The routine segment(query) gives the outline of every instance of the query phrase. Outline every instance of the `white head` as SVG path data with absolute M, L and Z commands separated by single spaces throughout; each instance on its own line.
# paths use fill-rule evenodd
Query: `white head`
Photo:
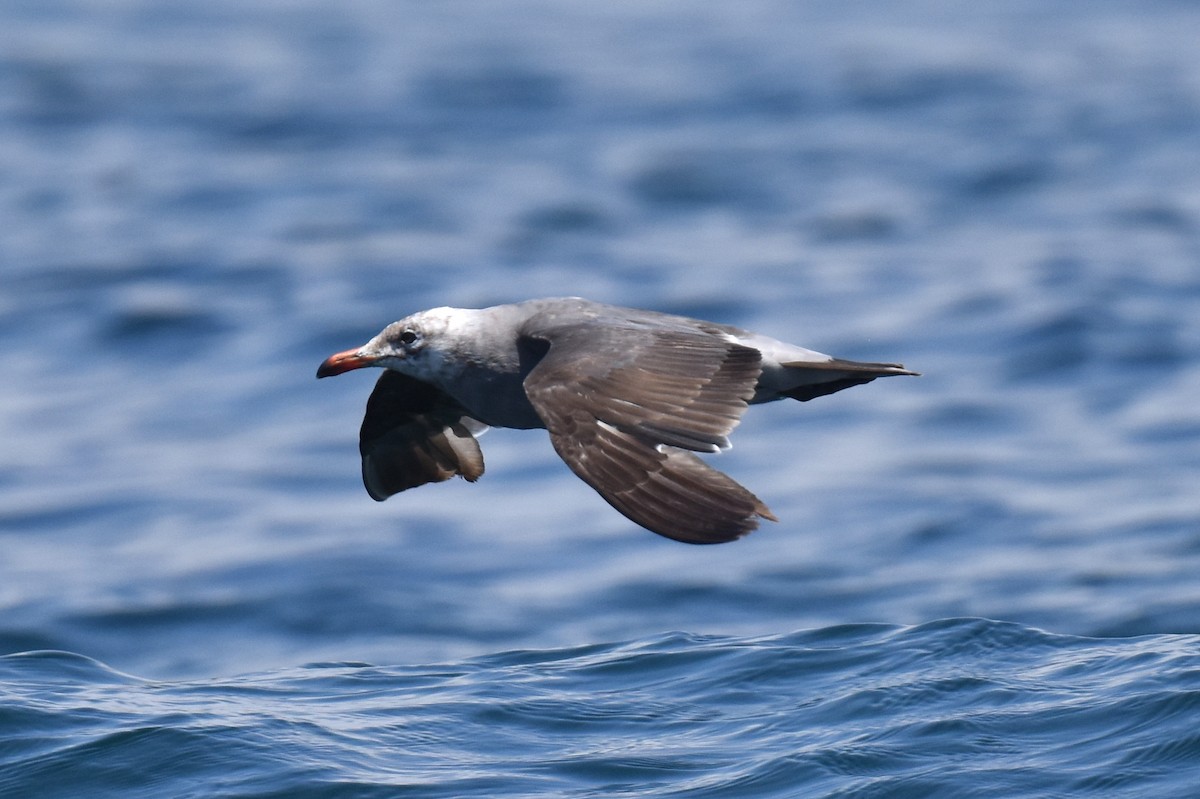
M 435 377 L 444 376 L 445 369 L 451 368 L 454 360 L 450 355 L 455 341 L 471 328 L 473 311 L 446 307 L 441 307 L 416 313 L 387 326 L 376 336 L 359 348 L 334 354 L 323 362 L 316 373 L 318 378 L 330 376 L 369 366 L 388 368 L 421 379 L 436 382 Z

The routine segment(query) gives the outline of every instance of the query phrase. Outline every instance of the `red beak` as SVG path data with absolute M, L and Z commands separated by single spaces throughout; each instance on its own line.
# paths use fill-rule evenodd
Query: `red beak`
M 354 349 L 337 353 L 326 359 L 317 370 L 316 377 L 321 378 L 341 374 L 348 371 L 374 365 L 376 358 L 360 355 L 358 349 Z

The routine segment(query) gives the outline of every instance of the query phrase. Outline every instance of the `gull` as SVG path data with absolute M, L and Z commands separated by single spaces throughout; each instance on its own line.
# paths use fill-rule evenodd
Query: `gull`
M 919 374 L 898 364 L 847 361 L 734 327 L 675 315 L 603 304 L 579 298 L 547 298 L 477 309 L 441 307 L 419 312 L 392 323 L 361 347 L 333 354 L 318 367 L 318 379 L 369 366 L 384 368 L 368 400 L 359 436 L 363 481 L 370 496 L 378 502 L 410 488 L 459 476 L 472 483 L 485 472 L 477 436 L 488 428 L 547 429 L 552 446 L 569 468 L 621 514 L 654 533 L 690 544 L 711 544 L 735 540 L 757 528 L 759 519 L 778 520 L 754 494 L 692 453 L 715 453 L 731 446 L 728 438 L 748 406 L 787 398 L 806 401 L 886 376 Z

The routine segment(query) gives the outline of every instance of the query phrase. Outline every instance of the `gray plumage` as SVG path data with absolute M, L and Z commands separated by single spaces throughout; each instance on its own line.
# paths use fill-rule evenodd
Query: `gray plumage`
M 693 454 L 729 448 L 728 437 L 748 405 L 790 398 L 804 401 L 885 376 L 917 374 L 898 364 L 849 362 L 733 327 L 678 316 L 606 305 L 576 298 L 534 300 L 482 309 L 436 308 L 394 322 L 361 348 L 334 354 L 319 367 L 318 378 L 370 365 L 386 368 L 368 402 L 360 434 L 364 484 L 372 497 L 380 501 L 400 491 L 459 475 L 472 482 L 485 471 L 476 435 L 488 427 L 547 428 L 553 447 L 570 468 L 622 514 L 657 534 L 688 543 L 718 543 L 741 537 L 757 527 L 759 518 L 775 519 L 765 505 L 749 491 Z

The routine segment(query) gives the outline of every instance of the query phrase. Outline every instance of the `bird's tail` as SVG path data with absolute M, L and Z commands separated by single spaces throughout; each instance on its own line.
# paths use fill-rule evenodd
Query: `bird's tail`
M 779 391 L 780 395 L 802 401 L 806 401 L 854 386 L 864 384 L 880 377 L 899 375 L 920 376 L 918 372 L 908 370 L 902 364 L 887 363 L 857 362 L 835 358 L 827 361 L 801 361 L 782 364 L 788 375 L 797 379 L 794 387 Z

